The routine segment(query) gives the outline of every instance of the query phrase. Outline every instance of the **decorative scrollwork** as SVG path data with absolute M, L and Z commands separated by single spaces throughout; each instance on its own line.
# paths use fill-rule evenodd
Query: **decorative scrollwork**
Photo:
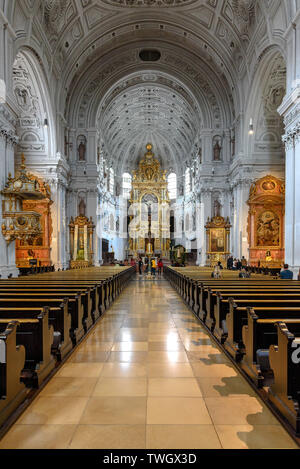
M 141 7 L 174 7 L 191 4 L 197 0 L 101 0 L 105 3 L 113 6 L 124 7 L 130 7 L 134 8 Z

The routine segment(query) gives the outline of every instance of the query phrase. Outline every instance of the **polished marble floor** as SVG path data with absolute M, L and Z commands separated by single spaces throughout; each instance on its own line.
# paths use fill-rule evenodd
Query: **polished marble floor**
M 296 445 L 276 419 L 210 338 L 166 280 L 145 281 L 138 276 L 132 281 L 83 342 L 42 391 L 0 442 L 0 448 L 27 449 L 32 448 L 55 449 L 107 449 L 126 448 L 167 449 L 296 448 Z

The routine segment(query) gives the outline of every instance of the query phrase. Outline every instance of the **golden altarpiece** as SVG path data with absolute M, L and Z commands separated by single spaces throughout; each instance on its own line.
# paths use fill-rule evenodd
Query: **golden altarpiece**
M 215 266 L 219 261 L 225 263 L 230 253 L 230 231 L 231 225 L 228 216 L 226 219 L 218 214 L 211 218 L 213 219 L 208 218 L 207 222 L 205 226 L 206 230 L 206 264 L 210 266 Z
M 95 225 L 93 223 L 92 216 L 89 220 L 84 214 L 81 214 L 75 218 L 75 220 L 71 217 L 69 226 L 70 234 L 70 258 L 71 256 L 70 265 L 70 269 L 79 268 L 84 268 L 89 267 L 93 265 L 93 237 Z
M 284 261 L 284 224 L 285 202 L 285 186 L 284 181 L 273 176 L 268 175 L 254 182 L 250 189 L 250 194 L 247 202 L 249 206 L 247 232 L 248 230 L 249 254 L 249 263 L 252 265 L 259 265 L 263 267 L 281 267 Z
M 163 257 L 169 257 L 170 241 L 170 227 L 169 206 L 170 202 L 167 185 L 166 171 L 161 170 L 160 163 L 154 156 L 152 149 L 152 144 L 148 143 L 146 147 L 147 151 L 139 164 L 139 169 L 133 172 L 131 197 L 130 202 L 131 206 L 129 232 L 129 254 L 135 257 L 146 255 L 157 255 Z

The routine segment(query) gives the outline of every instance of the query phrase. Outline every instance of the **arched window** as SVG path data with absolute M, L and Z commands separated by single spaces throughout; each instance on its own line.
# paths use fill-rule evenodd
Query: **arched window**
M 109 176 L 109 191 L 113 196 L 114 192 L 114 171 L 111 167 L 110 169 Z
M 175 173 L 170 173 L 167 180 L 168 180 L 168 188 L 170 199 L 176 199 L 177 195 L 177 177 Z
M 122 181 L 123 197 L 129 200 L 132 187 L 132 178 L 130 174 L 128 173 L 124 173 L 122 177 Z
M 185 172 L 185 193 L 186 195 L 190 194 L 191 190 L 191 179 L 190 168 L 187 168 Z

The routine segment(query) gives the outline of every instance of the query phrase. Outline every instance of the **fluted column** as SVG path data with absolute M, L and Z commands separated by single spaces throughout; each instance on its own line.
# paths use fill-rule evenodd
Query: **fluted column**
M 204 266 L 206 265 L 206 254 L 207 250 L 206 235 L 206 231 L 205 226 L 207 222 L 208 218 L 212 216 L 212 189 L 206 189 L 201 192 L 200 226 L 200 231 L 202 234 L 200 240 L 198 251 L 199 265 Z
M 247 179 L 238 179 L 234 185 L 233 191 L 234 193 L 234 207 L 233 220 L 231 220 L 233 226 L 232 229 L 233 230 L 232 237 L 232 247 L 231 247 L 233 256 L 240 259 L 243 255 L 247 260 L 249 256 L 248 249 L 249 248 L 248 241 L 247 227 L 248 213 L 248 208 L 247 201 L 249 197 L 249 192 L 251 184 L 251 180 Z
M 5 129 L 1 127 L 0 132 L 0 190 L 3 189 L 9 173 L 14 176 L 14 148 L 17 143 L 17 139 L 13 132 Z M 7 278 L 11 273 L 14 277 L 18 276 L 19 272 L 16 266 L 15 245 L 15 241 L 11 242 L 7 244 L 1 232 L 0 234 L 0 274 L 2 278 Z M 0 193 L 0 220 L 2 220 L 2 196 Z M 3 125 L 0 120 L 0 125 Z
M 286 173 L 285 216 L 285 261 L 294 273 L 294 279 L 296 279 L 299 272 L 300 264 L 300 205 L 299 203 L 300 197 L 300 108 L 299 99 L 300 101 L 300 85 L 290 98 L 290 107 L 284 110 L 285 118 L 286 132 L 283 138 L 286 149 Z M 287 102 L 283 107 L 287 107 L 289 103 Z

